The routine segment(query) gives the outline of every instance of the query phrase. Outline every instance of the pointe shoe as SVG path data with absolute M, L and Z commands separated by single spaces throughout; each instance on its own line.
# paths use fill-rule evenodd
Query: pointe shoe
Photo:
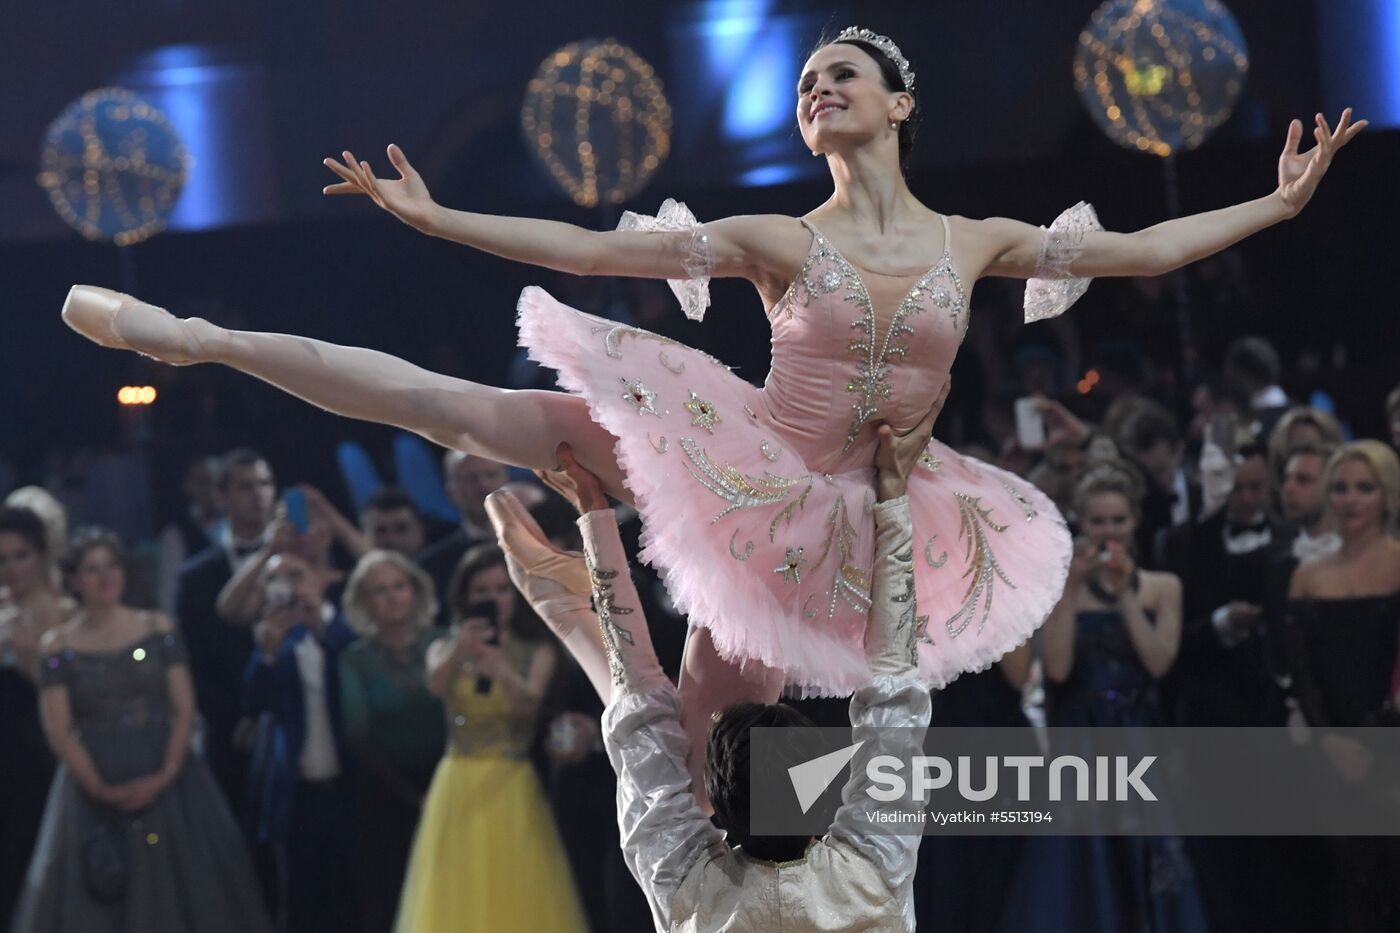
M 179 320 L 163 309 L 140 301 L 130 295 L 95 286 L 75 285 L 70 290 L 62 310 L 62 318 L 69 327 L 101 346 L 118 349 L 127 349 L 172 365 L 186 365 L 198 361 L 203 353 L 203 345 L 190 326 L 192 321 Z
M 509 491 L 499 490 L 487 497 L 485 506 L 505 556 L 510 578 L 530 606 L 558 638 L 566 641 L 581 626 L 583 631 L 599 632 L 591 604 L 592 584 L 584 556 L 579 553 L 556 550 L 548 541 L 531 515 Z

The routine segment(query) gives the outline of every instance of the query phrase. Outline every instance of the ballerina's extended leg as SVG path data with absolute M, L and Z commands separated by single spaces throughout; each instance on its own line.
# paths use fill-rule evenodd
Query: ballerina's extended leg
M 610 496 L 631 501 L 613 452 L 616 439 L 593 421 L 583 399 L 560 392 L 502 389 L 434 373 L 380 351 L 338 345 L 294 335 L 226 330 L 200 318 L 182 319 L 124 294 L 90 286 L 74 286 L 65 304 L 62 317 L 70 327 L 102 346 L 132 350 L 176 366 L 215 361 L 257 377 L 315 405 L 344 416 L 391 425 L 418 433 L 441 445 L 530 469 L 550 469 L 556 466 L 555 447 L 562 441 L 570 443 L 580 462 L 599 477 Z

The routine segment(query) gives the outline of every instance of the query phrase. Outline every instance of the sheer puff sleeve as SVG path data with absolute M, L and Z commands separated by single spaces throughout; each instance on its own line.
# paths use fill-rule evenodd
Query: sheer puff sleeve
M 1026 324 L 1059 316 L 1077 301 L 1088 288 L 1091 278 L 1073 278 L 1069 268 L 1082 252 L 1087 232 L 1104 230 L 1092 206 L 1082 201 L 1060 214 L 1049 227 L 1045 228 L 1034 276 L 1028 281 L 1024 298 L 1024 319 Z
M 713 251 L 703 227 L 684 203 L 668 198 L 662 205 L 656 216 L 625 212 L 616 228 L 621 231 L 666 232 L 688 233 L 690 235 L 677 238 L 677 246 L 681 252 L 681 261 L 687 275 L 686 279 L 668 279 L 668 285 L 679 301 L 687 318 L 698 321 L 702 320 L 710 303 L 709 284 L 714 266 Z

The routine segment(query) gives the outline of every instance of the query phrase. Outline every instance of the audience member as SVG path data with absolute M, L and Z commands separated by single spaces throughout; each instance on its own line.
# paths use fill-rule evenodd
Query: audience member
M 156 577 L 156 600 L 158 608 L 169 614 L 175 614 L 180 570 L 188 558 L 204 551 L 219 538 L 224 517 L 218 504 L 215 476 L 219 468 L 219 463 L 211 458 L 200 458 L 189 462 L 181 484 L 182 508 L 157 536 L 159 552 Z
M 454 628 L 431 645 L 427 660 L 429 690 L 444 699 L 449 745 L 436 771 L 423 811 L 401 897 L 397 926 L 398 930 L 490 930 L 502 933 L 585 930 L 586 922 L 559 836 L 530 757 L 543 702 L 558 662 L 556 648 L 541 639 L 543 627 L 511 583 L 503 552 L 493 544 L 482 544 L 465 553 L 447 591 Z
M 1224 374 L 1227 389 L 1247 400 L 1250 432 L 1257 438 L 1268 438 L 1277 422 L 1292 404 L 1279 382 L 1281 374 L 1281 365 L 1278 352 L 1267 339 L 1256 336 L 1245 336 L 1234 341 L 1227 350 L 1224 365 Z
M 419 563 L 435 582 L 440 603 L 439 624 L 447 624 L 450 611 L 449 585 L 463 555 L 473 546 L 495 540 L 484 507 L 485 497 L 507 483 L 510 477 L 504 465 L 482 457 L 457 451 L 448 451 L 443 460 L 444 478 L 447 493 L 460 514 L 460 526 L 449 535 L 427 548 L 419 557 Z
M 98 930 L 135 930 L 168 933 L 202 930 L 240 933 L 270 929 L 238 828 L 201 756 L 190 753 L 196 703 L 182 643 L 169 617 L 124 606 L 126 561 L 123 547 L 112 533 L 91 529 L 78 533 L 65 559 L 66 578 L 82 607 L 76 617 L 45 635 L 40 677 L 42 722 L 59 767 L 12 930 L 18 933 L 86 933 Z
M 425 522 L 415 502 L 405 491 L 392 487 L 379 490 L 367 501 L 360 515 L 360 526 L 369 547 L 393 551 L 413 557 L 423 551 L 426 543 Z
M 375 549 L 363 556 L 349 577 L 343 601 L 345 618 L 361 637 L 339 656 L 341 705 L 347 748 L 355 758 L 359 869 L 357 887 L 364 933 L 389 933 L 393 927 L 399 895 L 423 801 L 444 748 L 442 703 L 426 687 L 427 648 L 435 636 L 436 597 L 431 579 L 400 551 Z
M 253 451 L 240 448 L 223 456 L 216 478 L 216 501 L 228 520 L 213 544 L 192 558 L 180 571 L 177 592 L 178 621 L 189 649 L 189 666 L 203 720 L 203 746 L 210 766 L 233 807 L 238 808 L 244 804 L 244 784 L 252 738 L 252 722 L 244 719 L 241 703 L 243 671 L 254 644 L 248 628 L 227 625 L 216 613 L 216 602 L 223 587 L 267 542 L 276 504 L 274 476 L 265 458 Z
M 8 593 L 7 602 L 0 606 L 0 748 L 5 749 L 6 763 L 0 770 L 0 920 L 11 918 L 37 836 L 53 772 L 53 758 L 40 726 L 37 687 L 39 647 L 46 633 L 65 622 L 74 613 L 75 605 L 63 596 L 55 582 L 55 567 L 43 522 L 29 509 L 0 506 L 0 584 Z
M 1345 441 L 1342 425 L 1333 415 L 1319 408 L 1308 406 L 1297 406 L 1290 409 L 1278 420 L 1268 438 L 1268 456 L 1271 479 L 1276 483 L 1282 479 L 1285 462 L 1290 452 L 1303 445 L 1336 448 Z
M 356 898 L 347 896 L 346 886 L 354 883 L 356 864 L 355 803 L 348 775 L 339 683 L 339 658 L 355 637 L 342 615 L 325 598 L 325 581 L 305 559 L 286 551 L 270 560 L 265 577 L 265 616 L 254 628 L 256 648 L 245 661 L 244 686 L 247 709 L 251 715 L 268 717 L 251 777 L 256 790 L 258 840 L 274 852 L 277 872 L 278 928 L 284 933 L 351 933 L 359 929 Z
M 1287 536 L 1282 526 L 1268 513 L 1272 495 L 1264 448 L 1256 445 L 1241 450 L 1234 460 L 1234 478 L 1224 508 L 1204 520 L 1173 528 L 1167 539 L 1164 564 L 1181 579 L 1184 589 L 1184 618 L 1179 656 L 1166 690 L 1169 718 L 1177 724 L 1191 726 L 1262 726 L 1282 723 L 1282 699 L 1276 692 L 1264 649 L 1262 610 L 1269 559 L 1273 543 Z
M 1135 546 L 1139 559 L 1147 565 L 1160 565 L 1166 533 L 1171 528 L 1187 524 L 1200 513 L 1200 489 L 1189 482 L 1183 467 L 1185 447 L 1177 420 L 1162 406 L 1142 399 L 1124 418 L 1115 436 L 1119 450 L 1144 474 L 1146 485 L 1141 499 Z
M 1291 623 L 1288 628 L 1288 644 L 1297 695 L 1318 746 L 1342 788 L 1361 779 L 1376 764 L 1374 753 L 1355 738 L 1330 731 L 1338 728 L 1395 724 L 1392 690 L 1400 619 L 1400 542 L 1392 531 L 1400 503 L 1400 461 L 1394 451 L 1377 440 L 1361 440 L 1343 446 L 1329 460 L 1326 473 L 1327 509 L 1342 541 L 1338 551 L 1300 564 L 1290 581 Z M 1327 930 L 1367 933 L 1400 929 L 1400 898 L 1393 880 L 1400 865 L 1400 852 L 1390 837 L 1333 837 L 1331 841 L 1331 907 Z

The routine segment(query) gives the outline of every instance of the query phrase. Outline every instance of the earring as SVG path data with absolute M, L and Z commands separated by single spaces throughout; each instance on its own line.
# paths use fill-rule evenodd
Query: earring
M 897 121 L 891 120 L 889 126 L 892 131 L 897 131 L 899 125 Z

